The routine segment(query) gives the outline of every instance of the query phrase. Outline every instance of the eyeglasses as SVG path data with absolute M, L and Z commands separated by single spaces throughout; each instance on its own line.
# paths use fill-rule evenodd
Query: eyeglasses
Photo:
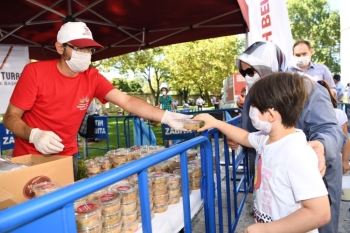
M 95 52 L 97 50 L 94 48 L 79 48 L 66 43 L 64 43 L 63 46 L 65 47 L 67 46 L 76 51 L 80 53 L 91 53 L 91 54 Z
M 321 80 L 319 80 L 316 82 L 323 86 L 325 86 L 325 81 Z
M 239 71 L 244 78 L 246 75 L 247 75 L 251 77 L 253 77 L 255 72 L 256 71 L 252 68 L 247 68 L 246 70 L 242 70 L 240 69 Z

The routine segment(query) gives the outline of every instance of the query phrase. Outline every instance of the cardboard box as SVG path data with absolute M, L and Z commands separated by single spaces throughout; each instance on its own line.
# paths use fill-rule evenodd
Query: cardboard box
M 72 156 L 57 156 L 35 155 L 26 155 L 12 158 L 12 162 L 32 165 L 26 168 L 15 170 L 0 174 L 0 210 L 23 202 L 32 199 L 35 195 L 31 188 L 35 184 L 47 181 L 53 181 L 57 182 L 62 186 L 69 184 L 74 182 Z

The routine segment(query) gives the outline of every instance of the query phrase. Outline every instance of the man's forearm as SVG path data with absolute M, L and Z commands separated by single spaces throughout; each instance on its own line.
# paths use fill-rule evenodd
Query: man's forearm
M 4 116 L 3 122 L 5 127 L 9 130 L 17 137 L 21 138 L 25 140 L 29 140 L 30 133 L 32 129 L 33 128 L 29 126 L 15 113 L 6 113 Z

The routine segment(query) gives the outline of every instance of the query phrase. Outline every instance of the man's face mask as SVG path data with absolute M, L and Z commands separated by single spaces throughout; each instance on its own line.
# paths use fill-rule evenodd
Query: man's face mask
M 86 53 L 78 52 L 72 49 L 71 52 L 71 58 L 70 60 L 66 60 L 66 62 L 70 69 L 75 72 L 83 72 L 88 69 L 88 68 L 91 63 L 91 53 Z
M 252 107 L 251 105 L 249 112 L 249 117 L 251 118 L 252 124 L 256 129 L 261 131 L 267 134 L 269 134 L 271 132 L 272 124 L 269 122 L 262 121 L 258 118 L 259 112 L 259 111 L 256 107 Z
M 311 59 L 310 56 L 301 56 L 299 57 L 295 57 L 295 61 L 297 65 L 298 66 L 303 68 L 309 65 Z

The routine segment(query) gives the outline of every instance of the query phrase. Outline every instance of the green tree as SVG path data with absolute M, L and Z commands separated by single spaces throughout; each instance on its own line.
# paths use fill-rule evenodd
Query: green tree
M 125 92 L 131 92 L 131 89 L 128 82 L 126 78 L 116 78 L 112 79 L 112 85 L 119 89 L 120 91 Z
M 340 19 L 339 12 L 331 10 L 327 0 L 288 0 L 287 2 L 292 34 L 295 41 L 303 39 L 304 40 L 308 40 L 312 44 L 314 51 L 312 58 L 313 61 L 324 64 L 334 73 L 340 72 Z

